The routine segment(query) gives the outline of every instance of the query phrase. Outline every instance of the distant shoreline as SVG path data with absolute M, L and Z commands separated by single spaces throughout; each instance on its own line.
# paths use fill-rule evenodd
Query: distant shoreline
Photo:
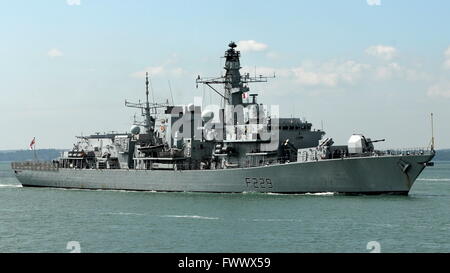
M 38 160 L 45 161 L 53 160 L 59 157 L 62 152 L 67 150 L 59 149 L 39 149 L 35 151 L 29 150 L 14 150 L 0 151 L 0 162 L 9 162 L 20 161 L 35 160 L 35 153 Z

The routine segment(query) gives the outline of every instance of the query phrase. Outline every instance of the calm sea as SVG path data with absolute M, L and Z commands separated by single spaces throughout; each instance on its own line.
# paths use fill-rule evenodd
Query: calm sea
M 414 186 L 409 196 L 346 196 L 329 194 L 305 195 L 237 194 L 159 193 L 143 192 L 73 190 L 34 188 L 22 188 L 14 177 L 8 163 L 0 163 L 0 252 L 68 252 L 72 243 L 83 252 L 363 252 L 369 252 L 368 245 L 375 244 L 381 252 L 450 252 L 450 162 L 436 162 L 435 166 L 425 170 Z

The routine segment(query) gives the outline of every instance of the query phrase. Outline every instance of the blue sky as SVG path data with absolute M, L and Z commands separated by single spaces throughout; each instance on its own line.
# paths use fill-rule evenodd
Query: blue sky
M 0 1 L 0 149 L 26 149 L 31 139 L 36 136 L 37 148 L 68 148 L 75 141 L 74 135 L 108 131 L 128 131 L 135 111 L 124 107 L 124 99 L 138 100 L 144 95 L 143 71 L 150 71 L 156 99 L 170 99 L 168 84 L 170 80 L 176 104 L 192 103 L 194 96 L 205 96 L 206 101 L 216 102 L 219 98 L 202 87 L 195 88 L 195 75 L 210 76 L 220 75 L 224 52 L 230 40 L 238 42 L 241 51 L 243 71 L 268 75 L 276 73 L 277 77 L 266 84 L 255 84 L 252 90 L 259 93 L 260 102 L 280 105 L 282 115 L 304 117 L 320 129 L 322 122 L 327 135 L 344 144 L 352 133 L 363 133 L 372 138 L 387 138 L 380 148 L 426 146 L 431 138 L 429 116 L 432 111 L 435 115 L 436 139 L 438 148 L 450 148 L 450 33 L 449 1 L 376 0 L 315 1 L 202 1 L 84 0 Z

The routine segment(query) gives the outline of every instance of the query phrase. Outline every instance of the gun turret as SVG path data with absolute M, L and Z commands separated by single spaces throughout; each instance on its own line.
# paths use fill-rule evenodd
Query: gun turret
M 359 134 L 355 134 L 350 137 L 350 138 L 348 142 L 348 150 L 350 154 L 360 154 L 364 153 L 373 152 L 374 148 L 373 143 L 385 141 L 385 139 L 373 140 L 369 138 L 365 138 L 363 135 Z

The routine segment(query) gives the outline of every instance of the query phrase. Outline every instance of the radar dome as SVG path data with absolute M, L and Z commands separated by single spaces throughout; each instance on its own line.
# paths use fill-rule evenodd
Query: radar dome
M 202 120 L 206 122 L 210 120 L 214 117 L 214 114 L 212 110 L 204 110 L 201 115 Z
M 140 127 L 136 125 L 135 124 L 132 128 L 131 126 L 131 133 L 134 135 L 136 135 L 140 133 Z

